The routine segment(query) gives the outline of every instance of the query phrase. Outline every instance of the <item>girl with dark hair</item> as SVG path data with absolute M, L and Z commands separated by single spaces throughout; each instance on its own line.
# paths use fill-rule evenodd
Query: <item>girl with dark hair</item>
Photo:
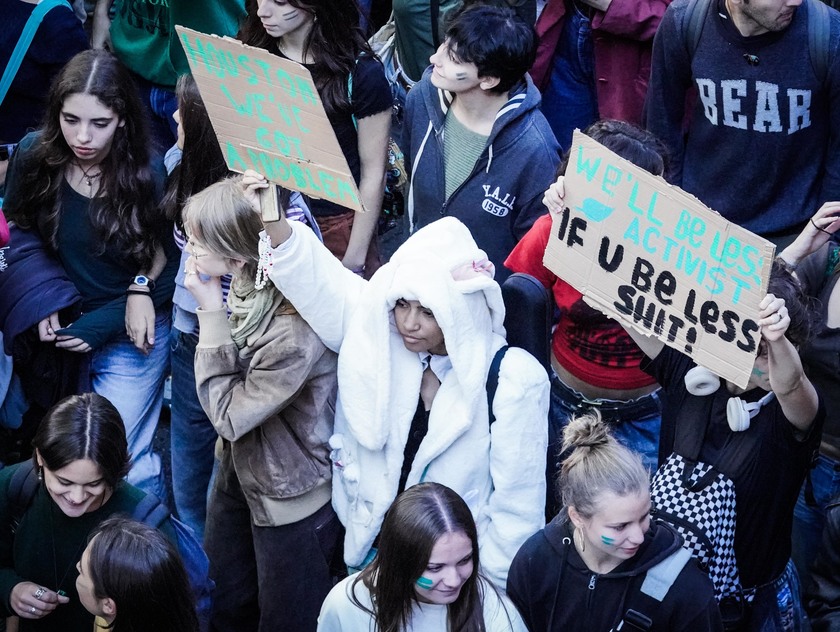
M 186 74 L 179 77 L 176 89 L 178 108 L 174 116 L 177 126 L 177 145 L 181 159 L 172 170 L 162 205 L 167 218 L 174 223 L 174 240 L 181 252 L 179 268 L 175 280 L 173 319 L 170 347 L 172 388 L 170 445 L 172 461 L 179 465 L 172 472 L 172 487 L 174 502 L 180 519 L 194 529 L 199 539 L 203 538 L 205 524 L 208 490 L 214 466 L 213 446 L 218 436 L 200 404 L 195 387 L 194 359 L 198 336 L 197 303 L 185 286 L 186 238 L 183 228 L 182 209 L 190 197 L 227 176 L 229 172 L 193 75 Z M 221 280 L 224 293 L 229 289 L 230 277 L 225 275 Z
M 684 539 L 669 525 L 652 519 L 648 474 L 638 455 L 616 441 L 597 411 L 573 419 L 564 429 L 563 448 L 567 455 L 560 474 L 559 485 L 564 509 L 546 528 L 530 538 L 519 551 L 513 562 L 508 580 L 508 594 L 521 612 L 529 630 L 547 632 L 581 629 L 583 625 L 592 632 L 640 628 L 621 625 L 640 622 L 632 619 L 631 608 L 651 620 L 649 627 L 643 628 L 652 632 L 702 632 L 722 629 L 711 581 L 681 547 Z M 644 584 L 657 576 L 656 567 L 664 568 L 680 559 L 685 564 L 677 566 L 671 585 L 659 603 L 644 599 Z
M 587 305 L 579 292 L 543 265 L 543 257 L 551 230 L 551 216 L 545 215 L 539 219 L 513 250 L 505 262 L 510 271 L 531 274 L 552 292 L 559 314 L 552 336 L 552 363 L 549 441 L 546 476 L 548 490 L 546 516 L 549 521 L 561 508 L 554 491 L 559 470 L 563 428 L 573 416 L 596 407 L 613 428 L 614 436 L 618 441 L 642 454 L 644 465 L 652 472 L 657 468 L 661 407 L 657 382 L 638 367 L 644 355 L 617 322 Z M 667 158 L 664 146 L 652 134 L 630 123 L 603 119 L 591 125 L 585 133 L 632 163 L 656 175 L 661 175 L 666 168 Z M 560 174 L 565 173 L 567 155 L 559 169 Z
M 368 212 L 357 214 L 326 200 L 310 199 L 309 204 L 320 226 L 325 245 L 348 268 L 368 278 L 380 266 L 376 233 L 383 198 L 386 155 L 390 129 L 392 101 L 391 91 L 381 64 L 372 52 L 359 27 L 359 10 L 354 0 L 251 0 L 247 3 L 248 13 L 238 36 L 241 41 L 302 64 L 310 71 L 333 129 L 359 189 L 362 204 Z
M 195 296 L 200 329 L 195 356 L 195 381 L 200 402 L 222 440 L 217 452 L 219 464 L 210 496 L 204 540 L 216 586 L 211 624 L 216 631 L 242 632 L 287 629 L 303 632 L 315 629 L 318 609 L 333 584 L 333 558 L 340 547 L 342 528 L 331 502 L 331 478 L 328 439 L 333 430 L 336 390 L 336 355 L 326 347 L 286 298 L 258 270 L 261 220 L 252 207 L 240 179 L 226 179 L 193 196 L 184 209 L 184 224 L 188 235 L 185 285 Z M 219 277 L 233 275 L 226 305 Z M 288 208 L 288 196 L 280 204 Z
M 63 69 L 51 88 L 43 128 L 24 138 L 9 170 L 4 211 L 22 229 L 35 231 L 56 257 L 82 297 L 82 315 L 72 323 L 60 323 L 56 312 L 37 324 L 40 340 L 72 352 L 90 354 L 89 388 L 113 401 L 125 421 L 133 464 L 128 480 L 165 498 L 160 459 L 153 451 L 152 442 L 162 402 L 164 376 L 168 367 L 169 303 L 177 258 L 165 252 L 167 225 L 156 209 L 162 182 L 152 170 L 141 106 L 130 76 L 114 57 L 103 51 L 85 51 L 75 56 Z
M 156 529 L 139 522 L 124 518 L 110 518 L 101 524 L 93 534 L 77 565 L 76 587 L 82 604 L 96 619 L 98 629 L 114 632 L 198 632 L 198 622 L 187 574 L 177 549 Z
M 377 556 L 361 573 L 347 578 L 333 588 L 322 606 L 318 628 L 319 632 L 366 632 L 373 629 L 383 632 L 409 632 L 413 630 L 444 630 L 466 632 L 524 631 L 525 627 L 516 610 L 479 571 L 479 550 L 476 526 L 469 508 L 462 498 L 451 489 L 437 483 L 421 483 L 410 488 L 398 496 L 386 515 L 381 529 Z
M 54 406 L 41 422 L 33 442 L 35 453 L 32 461 L 0 469 L 0 582 L 0 617 L 19 616 L 20 631 L 91 632 L 94 617 L 80 604 L 76 590 L 76 565 L 91 532 L 105 519 L 116 514 L 131 514 L 146 494 L 122 480 L 129 469 L 129 456 L 124 425 L 117 409 L 106 399 L 92 392 L 66 398 Z M 30 499 L 12 485 L 17 470 L 33 467 L 37 469 L 38 484 Z M 176 536 L 169 522 L 163 524 L 164 533 L 174 542 Z
M 484 572 L 499 587 L 504 587 L 511 560 L 526 538 L 543 526 L 545 452 L 548 381 L 545 369 L 526 350 L 506 346 L 501 288 L 493 278 L 494 267 L 461 221 L 448 216 L 415 232 L 368 282 L 354 275 L 329 254 L 309 230 L 281 215 L 279 221 L 263 222 L 260 267 L 317 334 L 320 341 L 338 354 L 338 395 L 335 413 L 335 433 L 330 437 L 333 505 L 345 528 L 344 559 L 349 568 L 361 569 L 374 558 L 383 517 L 399 493 L 421 482 L 437 482 L 453 488 L 469 506 L 477 525 Z M 256 210 L 261 207 L 255 191 L 269 184 L 253 171 L 243 177 Z

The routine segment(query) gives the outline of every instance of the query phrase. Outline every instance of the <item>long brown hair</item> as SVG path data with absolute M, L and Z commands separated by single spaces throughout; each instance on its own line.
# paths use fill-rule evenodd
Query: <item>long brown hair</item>
M 483 604 L 484 590 L 494 590 L 487 580 L 479 581 L 479 552 L 476 526 L 467 504 L 456 492 L 438 483 L 422 483 L 409 488 L 398 496 L 384 518 L 380 535 L 378 552 L 373 562 L 360 573 L 353 583 L 352 599 L 356 606 L 368 612 L 375 618 L 377 632 L 403 632 L 409 629 L 412 611 L 417 602 L 415 583 L 425 570 L 437 539 L 449 533 L 464 533 L 472 543 L 473 572 L 462 587 L 457 600 L 448 606 L 448 631 L 453 632 L 484 632 Z M 362 581 L 370 593 L 374 610 L 369 609 L 360 603 L 355 594 L 355 586 Z
M 141 266 L 151 265 L 162 227 L 156 217 L 157 208 L 155 190 L 151 172 L 146 123 L 134 81 L 123 65 L 110 53 L 100 50 L 88 50 L 75 55 L 61 71 L 52 85 L 39 140 L 23 174 L 18 195 L 6 199 L 4 210 L 20 227 L 28 229 L 37 227 L 43 239 L 55 251 L 58 247 L 58 231 L 62 210 L 62 197 L 60 193 L 65 167 L 74 160 L 74 155 L 64 138 L 60 125 L 61 112 L 65 99 L 74 94 L 92 95 L 114 113 L 123 124 L 116 128 L 109 153 L 101 163 L 102 178 L 100 188 L 91 207 L 90 221 L 101 240 L 103 253 L 107 245 L 114 245 Z
M 166 218 L 176 223 L 181 230 L 183 226 L 181 211 L 190 196 L 217 182 L 230 173 L 228 169 L 211 122 L 194 78 L 189 74 L 184 74 L 178 80 L 176 87 L 180 125 L 183 131 L 184 145 L 181 161 L 172 172 L 162 204 Z

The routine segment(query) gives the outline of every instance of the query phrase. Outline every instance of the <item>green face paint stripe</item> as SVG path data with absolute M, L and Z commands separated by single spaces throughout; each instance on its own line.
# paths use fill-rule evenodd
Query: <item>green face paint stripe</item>
M 430 589 L 434 585 L 433 581 L 427 578 L 421 576 L 421 577 L 416 580 L 416 584 L 420 587 L 426 589 Z
M 615 541 L 614 539 L 603 535 L 601 535 L 602 542 L 606 545 L 613 545 Z

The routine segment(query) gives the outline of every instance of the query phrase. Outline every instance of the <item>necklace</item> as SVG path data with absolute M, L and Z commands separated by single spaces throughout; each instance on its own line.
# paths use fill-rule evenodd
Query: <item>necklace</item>
M 80 163 L 76 162 L 75 164 L 82 172 L 82 177 L 85 181 L 88 187 L 92 188 L 94 179 L 99 177 L 103 174 L 100 167 L 100 171 L 94 174 L 90 174 L 91 170 L 98 166 L 99 163 L 92 165 L 86 170 Z

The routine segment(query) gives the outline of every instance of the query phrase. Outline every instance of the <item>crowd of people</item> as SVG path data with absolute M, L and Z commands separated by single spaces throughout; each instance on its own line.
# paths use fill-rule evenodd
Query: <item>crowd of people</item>
M 840 12 L 817 0 L 395 0 L 386 25 L 378 0 L 168 0 L 0 0 L 0 220 L 0 442 L 0 630 L 75 632 L 460 631 L 840 631 L 840 291 Z M 689 356 L 591 307 L 577 289 L 543 262 L 554 219 L 566 207 L 565 171 L 575 128 L 642 170 L 687 190 L 728 220 L 775 243 L 776 255 L 758 311 L 756 357 L 745 387 L 721 378 Z M 235 38 L 308 70 L 366 212 L 279 187 L 255 171 L 230 172 L 174 25 Z M 508 322 L 501 284 L 513 273 L 530 274 L 554 301 L 550 341 L 544 350 L 509 345 L 510 327 L 541 328 L 539 321 Z M 408 230 L 388 257 L 380 243 L 384 199 L 404 195 Z M 165 468 L 154 441 L 169 382 L 171 468 Z M 404 190 L 396 191 L 387 157 L 403 153 L 407 177 Z M 381 52 L 382 33 L 393 33 L 388 57 Z

